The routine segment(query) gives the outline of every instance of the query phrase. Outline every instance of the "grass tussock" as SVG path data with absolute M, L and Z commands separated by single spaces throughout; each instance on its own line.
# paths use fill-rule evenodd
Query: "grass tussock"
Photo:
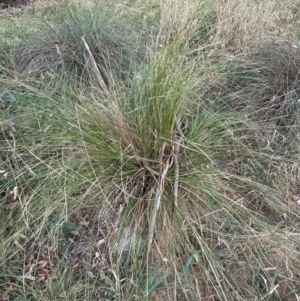
M 41 26 L 36 39 L 30 41 L 20 47 L 15 56 L 15 63 L 17 71 L 25 75 L 37 78 L 42 78 L 53 86 L 58 79 L 66 81 L 91 81 L 88 70 L 92 69 L 90 65 L 91 58 L 82 41 L 82 37 L 85 37 L 86 42 L 89 47 L 93 57 L 97 63 L 103 78 L 107 80 L 121 80 L 128 84 L 133 75 L 133 71 L 145 60 L 146 37 L 143 37 L 143 31 L 142 24 L 133 24 L 130 20 L 130 16 L 119 8 L 112 5 L 96 5 L 85 7 L 74 4 L 62 8 L 65 13 L 62 14 L 55 12 L 45 19 Z
M 46 13 L 46 26 L 38 32 L 44 36 L 32 38 L 19 49 L 8 48 L 15 56 L 15 66 L 9 70 L 7 61 L 5 74 L 1 80 L 0 169 L 1 220 L 0 225 L 0 297 L 4 300 L 210 300 L 297 300 L 300 294 L 299 237 L 299 222 L 298 89 L 298 64 L 300 56 L 297 38 L 287 40 L 290 24 L 294 24 L 297 12 L 292 4 L 283 11 L 279 2 L 261 4 L 233 1 L 196 5 L 190 1 L 180 3 L 172 1 L 144 5 L 138 1 L 113 6 L 103 3 L 86 6 L 63 4 L 58 11 Z M 256 19 L 268 16 L 262 27 Z M 276 21 L 287 26 L 279 30 Z M 84 46 L 83 40 L 88 43 L 90 54 Z

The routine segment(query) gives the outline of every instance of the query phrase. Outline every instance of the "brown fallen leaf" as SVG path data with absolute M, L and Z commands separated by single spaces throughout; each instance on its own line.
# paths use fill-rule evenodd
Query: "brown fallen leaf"
M 35 284 L 41 282 L 45 280 L 45 276 L 44 275 L 39 278 L 35 280 L 37 281 L 34 282 Z
M 25 249 L 16 239 L 14 242 L 17 247 L 23 251 L 25 251 Z
M 45 254 L 41 254 L 42 258 L 41 262 L 42 261 L 46 261 L 49 265 L 50 266 L 54 266 L 54 262 L 51 260 L 50 256 L 48 256 Z
M 100 246 L 105 243 L 105 239 L 101 239 L 97 242 L 97 246 Z
M 38 266 L 39 264 L 38 269 L 42 269 L 49 264 L 48 263 L 47 261 L 39 261 L 38 264 Z
M 43 268 L 42 271 L 43 272 L 46 274 L 50 274 L 50 271 L 47 269 Z

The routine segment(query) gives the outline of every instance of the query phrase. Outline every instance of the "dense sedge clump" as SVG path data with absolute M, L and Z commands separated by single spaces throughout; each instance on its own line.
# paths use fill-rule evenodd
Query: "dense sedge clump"
M 20 48 L 15 67 L 23 74 L 11 73 L 14 77 L 1 78 L 0 169 L 1 221 L 0 268 L 0 297 L 7 299 L 59 300 L 64 299 L 99 300 L 266 300 L 279 297 L 284 300 L 298 299 L 299 276 L 299 203 L 299 165 L 297 152 L 298 114 L 297 98 L 298 88 L 297 64 L 299 54 L 293 43 L 263 43 L 253 46 L 259 35 L 251 42 L 241 33 L 243 20 L 238 16 L 230 14 L 230 24 L 221 31 L 219 26 L 230 11 L 242 7 L 243 14 L 250 18 L 253 7 L 229 1 L 221 11 L 221 1 L 200 5 L 187 1 L 169 0 L 163 3 L 122 2 L 113 7 L 101 2 L 93 8 L 68 5 L 48 15 L 47 30 L 41 29 L 45 39 L 39 37 Z M 229 44 L 239 50 L 235 54 L 221 43 L 233 24 L 236 32 Z M 152 24 L 148 41 L 144 42 L 144 31 L 137 32 L 141 25 Z M 259 4 L 260 12 L 264 16 L 268 6 Z
M 58 79 L 66 81 L 80 81 L 92 82 L 93 76 L 89 73 L 92 69 L 90 60 L 91 58 L 82 41 L 82 37 L 84 37 L 103 77 L 106 81 L 119 80 L 128 85 L 133 75 L 134 69 L 141 65 L 145 57 L 146 41 L 141 27 L 135 27 L 126 16 L 116 7 L 101 5 L 97 5 L 89 8 L 81 6 L 72 5 L 66 7 L 63 14 L 56 14 L 51 18 L 45 19 L 38 31 L 36 38 L 25 44 L 20 46 L 15 55 L 15 65 L 18 72 L 31 77 L 42 78 L 48 83 L 54 85 Z

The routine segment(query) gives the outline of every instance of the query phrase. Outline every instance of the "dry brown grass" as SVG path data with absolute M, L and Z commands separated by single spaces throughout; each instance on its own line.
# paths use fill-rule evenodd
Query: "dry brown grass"
M 215 7 L 217 19 L 216 24 L 217 33 L 213 40 L 215 43 L 219 44 L 223 52 L 234 54 L 244 53 L 248 54 L 254 51 L 266 42 L 278 39 L 284 39 L 292 36 L 299 24 L 299 1 L 287 0 L 289 1 L 274 1 L 230 0 L 228 1 L 217 1 Z

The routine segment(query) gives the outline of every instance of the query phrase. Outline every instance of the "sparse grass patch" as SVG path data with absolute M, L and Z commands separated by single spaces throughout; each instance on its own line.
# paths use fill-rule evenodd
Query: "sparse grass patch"
M 298 139 L 299 127 L 299 72 L 298 68 L 300 55 L 297 41 L 279 41 L 276 43 L 272 43 L 262 46 L 260 50 L 245 58 L 231 61 L 224 65 L 224 69 L 228 71 L 224 75 L 220 80 L 225 88 L 220 88 L 218 92 L 219 97 L 223 99 L 224 107 L 228 106 L 234 108 L 258 122 L 264 124 L 261 128 L 261 140 L 256 140 L 256 147 L 264 149 L 277 155 L 284 154 L 290 157 L 297 152 L 299 143 Z
M 2 75 L 6 72 L 3 68 L 13 68 L 12 57 L 13 57 L 13 53 L 18 47 L 21 43 L 26 41 L 35 34 L 35 19 L 24 16 L 14 17 L 6 16 L 5 14 L 0 16 L 0 71 Z
M 217 33 L 214 37 L 213 42 L 219 45 L 216 48 L 218 54 L 226 52 L 231 54 L 250 53 L 255 49 L 259 48 L 261 44 L 279 39 L 286 39 L 297 35 L 297 19 L 299 15 L 299 11 L 296 3 L 292 0 L 284 3 L 277 1 L 236 1 L 219 1 L 215 4 L 217 20 L 216 21 L 216 27 Z M 223 50 L 218 52 L 218 48 Z

